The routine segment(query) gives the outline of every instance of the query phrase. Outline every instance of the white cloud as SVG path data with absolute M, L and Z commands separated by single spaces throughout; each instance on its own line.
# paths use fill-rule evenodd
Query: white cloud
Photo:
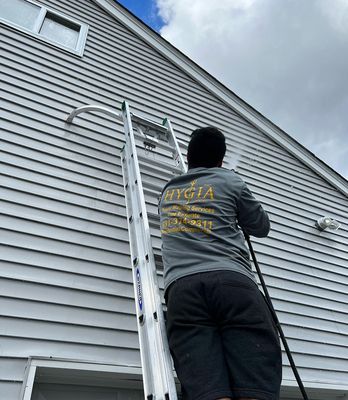
M 339 172 L 347 177 L 348 142 L 348 81 L 347 77 L 348 65 L 347 49 L 348 41 L 348 2 L 344 0 L 192 0 L 156 0 L 160 13 L 166 24 L 161 31 L 162 36 L 168 40 L 249 103 L 303 144 Z M 335 145 L 319 145 L 329 140 Z
M 323 13 L 327 15 L 331 24 L 333 28 L 339 31 L 344 34 L 348 34 L 348 4 L 347 0 L 321 0 L 320 3 Z

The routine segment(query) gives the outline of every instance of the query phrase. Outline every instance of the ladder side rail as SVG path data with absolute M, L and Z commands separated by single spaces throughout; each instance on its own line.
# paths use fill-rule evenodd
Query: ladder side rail
M 143 230 L 141 236 L 144 240 L 143 244 L 148 257 L 147 272 L 149 275 L 149 279 L 148 283 L 151 288 L 149 290 L 152 295 L 154 308 L 153 309 L 156 314 L 154 326 L 154 339 L 156 342 L 156 349 L 159 362 L 159 370 L 154 373 L 160 374 L 164 387 L 163 395 L 168 394 L 170 400 L 176 400 L 177 396 L 175 382 L 173 372 L 173 367 L 166 331 L 164 316 L 160 294 L 155 259 L 151 239 L 151 235 L 149 227 L 147 211 L 146 208 L 142 215 L 146 216 L 146 226 L 144 221 L 143 227 L 148 227 L 147 231 Z M 141 201 L 145 207 L 144 188 L 142 191 L 138 193 L 141 197 Z M 144 295 L 145 301 L 146 303 L 146 295 L 148 292 L 147 290 Z
M 176 399 L 177 397 L 172 364 L 167 337 L 163 311 L 159 288 L 155 259 L 151 239 L 151 235 L 149 226 L 144 194 L 144 188 L 142 191 L 138 191 L 139 198 L 139 202 L 144 204 L 145 209 L 142 213 L 144 218 L 142 225 L 142 232 L 138 232 L 140 241 L 142 241 L 142 248 L 144 249 L 147 256 L 147 264 L 145 265 L 147 278 L 148 289 L 144 289 L 144 295 L 145 303 L 148 302 L 153 305 L 153 313 L 151 316 L 151 325 L 153 324 L 154 335 L 153 338 L 156 343 L 156 354 L 158 369 L 154 372 L 158 377 L 162 379 L 162 383 L 163 387 L 162 392 L 163 397 L 166 393 L 169 395 L 169 399 Z M 150 300 L 148 295 L 151 295 L 151 302 Z
M 142 328 L 143 323 L 145 322 L 147 305 L 144 302 L 143 295 L 144 291 L 142 283 L 142 272 L 138 263 L 139 257 L 137 250 L 136 235 L 134 227 L 134 208 L 130 191 L 132 190 L 127 161 L 129 157 L 128 145 L 126 143 L 122 150 L 121 160 L 123 172 L 123 179 L 125 191 L 125 195 L 127 219 L 129 233 L 131 256 L 132 263 L 131 263 L 133 282 L 133 287 L 134 291 L 138 333 L 139 340 L 141 361 L 144 379 L 144 393 L 153 393 L 155 389 L 154 384 L 151 377 L 153 372 L 151 364 L 149 362 L 150 358 L 148 354 L 144 354 L 144 349 L 148 348 L 149 339 L 147 330 Z
M 144 193 L 139 165 L 139 163 L 133 130 L 132 125 L 131 116 L 128 105 L 125 101 L 124 104 L 123 115 L 125 122 L 127 125 L 128 132 L 126 132 L 126 140 L 128 140 L 131 159 L 133 160 L 132 164 L 131 164 L 134 169 L 133 173 L 136 180 L 138 189 L 137 191 L 139 198 L 139 214 L 140 212 L 143 220 L 144 234 L 141 239 L 146 238 L 151 238 L 148 218 L 146 208 Z M 144 245 L 149 252 L 152 249 L 151 240 L 148 244 L 147 240 Z M 153 293 L 151 290 L 151 296 L 152 304 L 155 304 Z
M 164 313 L 161 300 L 158 289 L 157 309 L 158 315 L 158 323 L 157 328 L 158 334 L 161 338 L 160 345 L 160 351 L 164 360 L 164 370 L 165 378 L 168 383 L 168 392 L 170 400 L 177 400 L 177 394 L 174 376 L 173 372 L 174 368 L 169 347 L 168 339 L 166 333 L 166 327 L 165 322 Z M 155 264 L 155 257 L 152 251 L 152 255 L 154 266 Z
M 165 333 L 165 327 L 161 299 L 159 293 L 159 288 L 156 267 L 151 240 L 151 235 L 149 226 L 144 193 L 140 172 L 139 163 L 138 163 L 134 138 L 133 137 L 134 147 L 134 161 L 132 164 L 137 170 L 139 184 L 137 194 L 139 197 L 139 204 L 142 204 L 142 209 L 143 223 L 141 224 L 143 231 L 139 233 L 139 239 L 143 241 L 142 246 L 145 250 L 148 260 L 146 268 L 148 290 L 144 290 L 144 295 L 145 301 L 150 301 L 153 307 L 153 315 L 151 315 L 151 328 L 153 326 L 154 333 L 153 337 L 156 344 L 155 349 L 158 369 L 155 373 L 162 381 L 162 396 L 168 394 L 170 399 L 176 399 L 176 391 L 170 354 L 169 347 Z M 138 128 L 137 124 L 134 124 L 134 128 Z M 151 301 L 149 297 L 151 294 Z
M 174 378 L 172 384 L 169 382 L 167 360 L 163 360 L 163 337 L 161 332 L 159 332 L 159 324 L 157 319 L 164 315 L 161 311 L 161 304 L 157 282 L 157 276 L 151 242 L 151 238 L 147 215 L 144 195 L 142 186 L 139 166 L 137 156 L 136 148 L 128 105 L 125 103 L 123 114 L 125 122 L 127 139 L 129 142 L 130 147 L 129 149 L 131 153 L 130 158 L 132 160 L 131 164 L 134 169 L 134 175 L 137 181 L 137 188 L 136 193 L 138 198 L 139 214 L 141 213 L 142 222 L 141 226 L 143 230 L 136 235 L 138 239 L 143 240 L 139 247 L 145 250 L 145 254 L 141 255 L 148 258 L 148 264 L 144 270 L 143 288 L 144 298 L 147 297 L 146 302 L 152 305 L 153 315 L 149 315 L 149 311 L 147 306 L 146 324 L 148 329 L 154 328 L 157 332 L 154 336 L 155 341 L 158 342 L 158 337 L 162 337 L 153 350 L 152 355 L 156 358 L 155 362 L 160 370 L 155 372 L 154 377 L 160 376 L 162 382 L 156 381 L 158 387 L 162 387 L 163 396 L 170 391 L 169 389 L 173 386 L 175 393 L 170 398 L 176 397 Z M 169 387 L 165 387 L 167 382 Z M 154 317 L 156 312 L 156 318 Z
M 162 303 L 159 289 L 155 257 L 153 249 L 150 242 L 148 255 L 149 257 L 149 263 L 148 267 L 150 268 L 149 273 L 152 273 L 153 293 L 155 297 L 155 310 L 157 314 L 157 323 L 153 326 L 155 326 L 156 333 L 155 337 L 157 341 L 159 356 L 162 364 L 161 368 L 162 378 L 169 385 L 165 388 L 170 400 L 177 400 L 177 395 L 173 371 L 173 365 L 166 333 L 166 329 Z M 149 238 L 151 242 L 151 237 L 149 237 Z
M 169 348 L 168 339 L 166 333 L 166 329 L 164 316 L 158 282 L 157 272 L 154 253 L 151 244 L 148 247 L 148 264 L 147 266 L 149 275 L 151 275 L 150 281 L 152 288 L 152 292 L 154 296 L 154 310 L 156 313 L 156 322 L 154 325 L 154 339 L 156 342 L 156 348 L 160 365 L 160 370 L 154 373 L 160 373 L 164 386 L 164 396 L 167 392 L 169 394 L 168 400 L 176 400 L 177 396 L 173 370 L 173 365 Z
M 155 312 L 157 313 L 157 324 L 154 325 L 157 332 L 156 338 L 160 337 L 161 339 L 158 344 L 160 352 L 159 354 L 161 361 L 164 357 L 164 362 L 162 366 L 165 375 L 163 378 L 168 382 L 172 381 L 168 389 L 171 394 L 170 399 L 172 399 L 174 394 L 176 395 L 175 383 L 173 373 L 173 367 L 169 347 L 166 331 L 164 315 L 163 311 L 158 282 L 157 272 L 151 237 L 144 193 L 144 188 L 142 187 L 138 194 L 141 196 L 140 202 L 144 204 L 144 225 L 147 229 L 144 233 L 144 237 L 146 242 L 145 245 L 148 251 L 147 253 L 149 260 L 149 272 L 152 273 L 152 278 L 150 281 L 152 285 L 152 293 L 154 297 Z M 137 123 L 133 124 L 137 131 L 141 133 L 142 136 L 147 137 Z M 137 153 L 134 163 L 139 169 L 139 178 L 140 176 L 140 171 L 138 155 Z M 141 177 L 139 180 L 142 186 L 142 183 Z M 134 146 L 135 150 L 136 146 Z
M 125 157 L 129 174 L 129 201 L 127 205 L 132 211 L 129 227 L 132 260 L 133 264 L 137 258 L 137 271 L 135 276 L 134 285 L 139 287 L 139 280 L 141 280 L 143 310 L 144 314 L 143 323 L 138 324 L 139 337 L 143 338 L 140 349 L 142 363 L 144 387 L 145 394 L 150 400 L 159 389 L 163 392 L 162 383 L 158 376 L 159 359 L 157 354 L 155 342 L 153 341 L 154 331 L 153 311 L 154 306 L 152 298 L 152 289 L 149 285 L 148 269 L 145 261 L 147 254 L 143 241 L 144 233 L 142 228 L 145 222 L 143 218 L 144 212 L 139 194 L 142 189 L 140 176 L 136 158 L 136 149 L 132 140 L 132 126 L 129 117 L 129 112 L 124 112 L 124 119 L 126 135 Z M 143 223 L 139 223 L 141 218 Z
M 133 122 L 139 125 L 145 126 L 146 127 L 151 128 L 157 132 L 159 132 L 164 135 L 166 135 L 168 127 L 167 129 L 167 127 L 149 119 L 145 118 L 133 113 L 130 113 L 132 121 Z
M 121 151 L 122 157 L 121 155 L 121 160 L 123 175 L 123 181 L 125 192 L 126 211 L 127 221 L 129 231 L 134 232 L 133 216 L 134 214 L 133 209 L 133 205 L 130 197 L 131 185 L 129 173 L 127 163 L 127 155 L 126 144 Z M 136 244 L 131 237 L 130 244 L 131 253 L 135 255 L 136 250 Z M 143 307 L 141 303 L 137 304 L 140 308 L 139 309 L 139 316 L 143 316 L 144 314 L 142 310 Z M 135 257 L 132 260 L 132 266 L 133 268 L 136 262 Z
M 167 134 L 164 136 L 156 136 L 162 140 L 167 139 L 168 146 L 160 146 L 158 147 L 163 147 L 170 151 L 172 154 L 174 162 L 177 164 L 177 168 L 173 168 L 176 172 L 183 173 L 187 171 L 187 168 L 183 157 L 177 140 L 174 133 L 170 120 L 166 118 L 163 122 L 163 124 L 167 129 Z M 167 379 L 172 381 L 173 395 L 177 396 L 176 393 L 175 383 L 173 373 L 173 367 L 169 347 L 167 335 L 163 334 L 166 330 L 163 309 L 161 300 L 159 295 L 158 297 L 158 305 L 157 309 L 160 313 L 159 320 L 159 325 L 158 329 L 159 333 L 162 337 L 163 352 L 163 356 L 166 360 L 165 364 L 166 368 Z M 153 259 L 154 270 L 156 275 L 155 259 L 152 247 L 151 245 L 151 251 Z M 144 136 L 146 136 L 142 131 L 140 128 L 140 133 Z M 155 278 L 157 282 L 157 274 Z M 155 293 L 159 293 L 158 289 Z M 170 167 L 169 163 L 168 165 L 169 169 Z M 156 143 L 158 145 L 161 143 Z
M 172 146 L 173 150 L 172 152 L 173 156 L 173 158 L 182 172 L 182 173 L 186 173 L 187 172 L 187 168 L 183 157 L 177 140 L 172 127 L 170 120 L 167 117 L 163 122 L 165 127 L 166 126 L 168 130 L 167 137 L 168 143 Z
M 173 159 L 181 173 L 187 173 L 187 168 L 184 159 L 182 155 L 180 147 L 175 135 L 172 127 L 171 122 L 167 117 L 163 122 L 163 125 L 167 127 L 167 135 L 166 135 L 168 143 L 171 146 Z M 168 351 L 168 355 L 170 362 L 172 362 L 169 349 L 168 340 L 166 336 L 165 341 Z M 165 333 L 165 325 L 164 316 L 160 323 L 163 323 L 162 328 Z M 160 308 L 163 315 L 163 309 L 164 308 L 160 307 Z M 176 390 L 174 386 L 175 395 L 176 397 Z
M 163 124 L 167 129 L 167 133 L 164 137 L 162 136 L 158 136 L 156 137 L 162 139 L 167 139 L 169 150 L 172 154 L 173 160 L 177 165 L 176 172 L 180 172 L 183 173 L 187 171 L 187 168 L 183 157 L 177 140 L 174 133 L 170 120 L 166 118 L 163 122 Z M 162 341 L 163 345 L 163 353 L 164 357 L 168 359 L 166 365 L 170 370 L 167 371 L 168 376 L 173 377 L 173 371 L 172 362 L 170 354 L 168 340 L 166 334 Z M 161 334 L 166 331 L 165 324 L 164 315 L 162 305 L 160 298 L 158 300 L 160 304 L 159 305 L 158 310 L 160 310 L 161 316 L 159 320 L 160 325 L 159 330 Z M 174 383 L 174 391 L 176 397 L 175 381 Z M 168 150 L 168 146 L 158 146 L 161 147 L 166 147 Z M 141 132 L 143 135 L 145 133 Z

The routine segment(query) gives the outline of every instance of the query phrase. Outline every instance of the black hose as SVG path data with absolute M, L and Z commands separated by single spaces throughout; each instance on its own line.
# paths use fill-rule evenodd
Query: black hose
M 285 350 L 295 377 L 296 379 L 304 400 L 309 400 L 303 384 L 292 356 L 284 334 L 277 316 L 270 297 L 258 263 L 251 243 L 249 235 L 243 232 L 251 255 L 256 269 L 260 279 L 267 305 L 272 315 L 274 321 L 278 330 L 280 336 Z

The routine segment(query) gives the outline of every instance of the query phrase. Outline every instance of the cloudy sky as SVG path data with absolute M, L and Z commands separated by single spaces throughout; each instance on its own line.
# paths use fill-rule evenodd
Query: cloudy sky
M 305 146 L 348 180 L 348 0 L 141 0 L 118 0 L 126 7 L 170 42 L 236 93 L 240 97 Z

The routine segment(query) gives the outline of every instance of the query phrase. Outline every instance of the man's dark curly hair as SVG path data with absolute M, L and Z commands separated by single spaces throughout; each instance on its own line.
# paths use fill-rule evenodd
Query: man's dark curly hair
M 187 157 L 189 169 L 200 167 L 210 168 L 219 166 L 222 163 L 226 150 L 225 136 L 220 130 L 214 127 L 203 127 L 193 131 L 191 135 L 191 139 L 189 143 Z

